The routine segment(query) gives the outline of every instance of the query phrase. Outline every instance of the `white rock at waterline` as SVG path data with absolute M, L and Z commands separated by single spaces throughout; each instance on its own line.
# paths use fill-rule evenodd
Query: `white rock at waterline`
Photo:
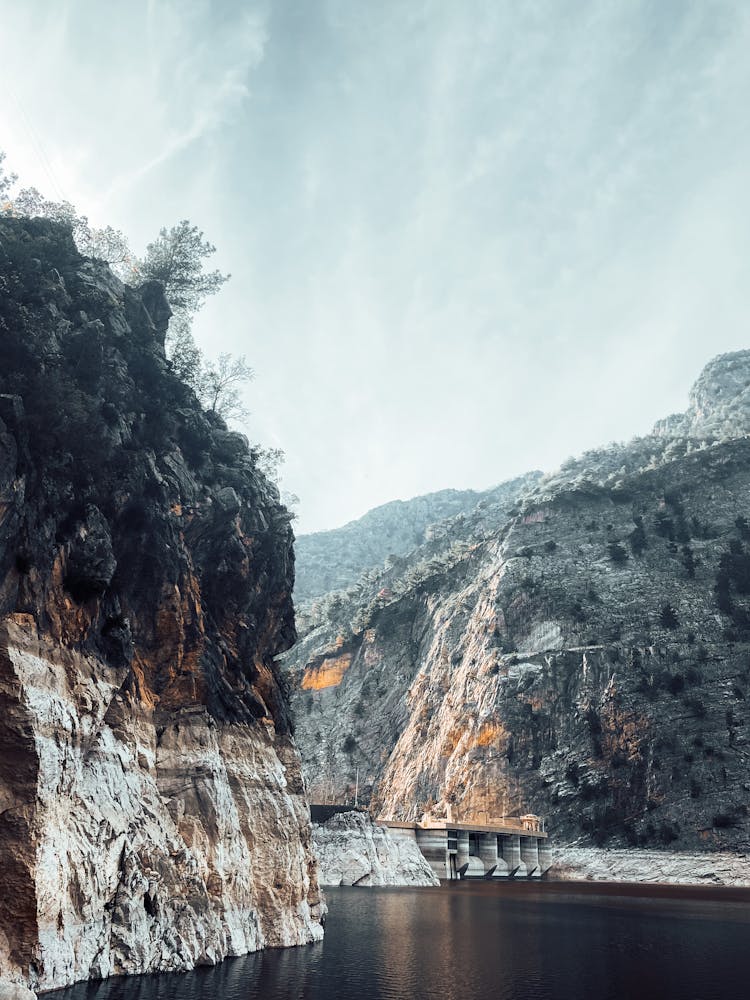
M 0 980 L 0 1000 L 36 1000 L 37 996 L 32 990 L 22 984 Z
M 318 859 L 320 884 L 329 886 L 350 885 L 377 886 L 426 886 L 439 885 L 439 881 L 420 851 L 415 841 L 395 836 L 385 827 L 375 825 L 368 815 L 360 812 L 338 813 L 325 823 L 313 824 L 313 840 Z
M 556 850 L 552 877 L 573 880 L 593 880 L 674 884 L 705 884 L 743 886 L 750 885 L 750 856 L 732 852 L 677 852 L 635 849 L 611 849 L 587 847 L 567 847 Z

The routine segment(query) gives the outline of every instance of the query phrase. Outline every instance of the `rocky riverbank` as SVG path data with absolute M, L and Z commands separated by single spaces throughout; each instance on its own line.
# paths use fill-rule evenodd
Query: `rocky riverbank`
M 750 886 L 750 855 L 731 852 L 675 852 L 652 850 L 570 847 L 557 849 L 551 877 L 556 879 L 654 883 L 665 884 L 708 884 L 732 886 Z

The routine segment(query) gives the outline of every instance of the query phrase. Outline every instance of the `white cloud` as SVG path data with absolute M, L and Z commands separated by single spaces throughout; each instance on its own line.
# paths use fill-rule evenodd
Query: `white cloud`
M 85 205 L 95 218 L 114 213 L 133 220 L 133 204 L 147 194 L 150 174 L 159 168 L 180 169 L 170 162 L 197 142 L 232 125 L 250 96 L 250 75 L 261 64 L 267 39 L 264 14 L 258 9 L 243 9 L 224 19 L 214 17 L 215 6 L 207 2 L 150 2 L 116 7 L 90 2 L 50 9 L 39 25 L 34 5 L 17 5 L 9 14 L 8 33 L 23 41 L 9 52 L 0 70 L 3 86 L 18 95 L 8 114 L 9 151 L 23 180 Z M 34 74 L 25 72 L 31 52 L 43 53 Z
M 711 354 L 743 346 L 750 291 L 742 268 L 750 249 L 750 150 L 745 107 L 750 81 L 750 10 L 732 1 L 533 3 L 331 0 L 324 4 L 169 2 L 103 5 L 14 5 L 7 26 L 17 41 L 0 70 L 0 81 L 11 84 L 48 157 L 49 170 L 12 102 L 8 104 L 5 145 L 11 165 L 43 189 L 48 173 L 92 215 L 129 229 L 136 246 L 179 217 L 193 218 L 218 246 L 217 265 L 235 275 L 197 325 L 207 350 L 245 351 L 259 375 L 248 393 L 251 435 L 286 448 L 286 485 L 302 497 L 302 528 L 332 526 L 384 500 L 446 486 L 483 485 L 615 437 L 644 431 L 657 416 L 683 406 L 689 384 Z

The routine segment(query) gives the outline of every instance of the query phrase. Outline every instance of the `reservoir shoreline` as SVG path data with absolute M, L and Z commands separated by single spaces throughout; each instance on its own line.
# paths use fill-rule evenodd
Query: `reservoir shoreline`
M 746 995 L 744 969 L 736 957 L 744 951 L 750 917 L 750 887 L 738 887 L 559 881 L 512 882 L 456 881 L 436 887 L 340 887 L 327 890 L 329 913 L 324 940 L 304 948 L 270 949 L 190 972 L 121 978 L 95 984 L 87 982 L 54 994 L 60 1000 L 226 1000 L 359 1000 L 506 1000 L 579 1000 L 584 996 L 601 996 L 611 1000 L 632 1000 L 633 996 L 663 1000 L 723 1000 Z
M 621 897 L 633 899 L 679 900 L 705 902 L 733 902 L 750 904 L 750 886 L 708 885 L 695 883 L 632 882 L 589 879 L 572 879 L 560 878 L 550 875 L 546 879 L 532 882 L 526 880 L 494 882 L 441 881 L 441 888 L 461 890 L 465 888 L 486 886 L 488 891 L 496 891 L 498 896 L 511 897 L 515 899 L 549 897 L 549 898 L 578 896 L 589 898 L 606 896 L 612 898 Z

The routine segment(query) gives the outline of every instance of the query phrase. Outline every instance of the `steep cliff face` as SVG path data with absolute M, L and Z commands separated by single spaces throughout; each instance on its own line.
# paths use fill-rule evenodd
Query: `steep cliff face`
M 698 382 L 682 426 L 707 437 L 667 434 L 663 425 L 650 437 L 587 455 L 527 490 L 514 508 L 496 509 L 495 525 L 464 523 L 461 533 L 412 580 L 393 579 L 378 601 L 337 610 L 335 620 L 314 620 L 287 660 L 294 686 L 299 738 L 313 794 L 350 794 L 356 770 L 376 812 L 388 817 L 500 815 L 532 811 L 547 815 L 554 835 L 560 839 L 691 848 L 747 847 L 750 842 L 747 705 L 750 694 L 750 444 L 744 398 L 750 382 L 750 351 L 714 361 Z
M 369 815 L 359 812 L 337 813 L 326 821 L 313 824 L 313 837 L 319 864 L 321 884 L 329 886 L 353 885 L 362 886 L 439 886 L 439 882 L 415 841 L 374 823 Z
M 246 440 L 203 411 L 191 392 L 170 373 L 163 347 L 169 310 L 159 285 L 126 288 L 103 265 L 80 258 L 64 229 L 37 219 L 0 221 L 0 338 L 4 362 L 0 374 L 0 861 L 5 889 L 0 900 L 0 976 L 46 990 L 89 977 L 183 968 L 270 945 L 295 945 L 321 937 L 320 903 L 299 762 L 274 658 L 294 641 L 292 532 L 277 492 L 260 474 Z

